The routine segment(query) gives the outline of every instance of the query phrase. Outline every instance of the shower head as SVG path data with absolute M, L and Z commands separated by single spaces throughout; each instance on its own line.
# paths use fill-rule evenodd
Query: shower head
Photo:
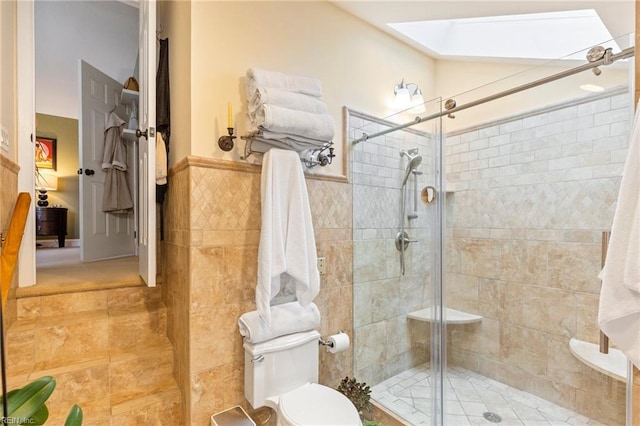
M 407 164 L 406 173 L 402 184 L 403 186 L 407 183 L 406 182 L 412 171 L 417 169 L 420 165 L 422 161 L 422 157 L 419 155 L 411 156 L 410 154 L 406 154 L 409 159 L 409 163 Z

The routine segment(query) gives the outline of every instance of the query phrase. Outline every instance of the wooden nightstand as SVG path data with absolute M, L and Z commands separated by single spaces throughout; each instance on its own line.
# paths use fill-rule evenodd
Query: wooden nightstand
M 42 208 L 38 207 L 36 209 L 36 236 L 42 236 L 57 235 L 58 239 L 59 247 L 65 247 L 65 238 L 67 231 L 67 208 L 51 207 Z

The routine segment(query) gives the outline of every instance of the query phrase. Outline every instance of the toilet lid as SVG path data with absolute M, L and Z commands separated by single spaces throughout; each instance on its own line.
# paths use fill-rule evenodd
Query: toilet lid
M 279 401 L 279 412 L 282 420 L 291 425 L 320 426 L 358 426 L 362 424 L 356 408 L 346 396 L 336 390 L 317 384 L 313 383 L 282 395 Z

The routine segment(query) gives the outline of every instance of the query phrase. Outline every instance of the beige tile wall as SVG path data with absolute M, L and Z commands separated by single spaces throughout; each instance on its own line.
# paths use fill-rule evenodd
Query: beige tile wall
M 447 244 L 445 282 L 448 306 L 484 316 L 480 324 L 448 326 L 448 352 L 450 364 L 464 366 L 487 376 L 555 402 L 608 425 L 624 425 L 625 405 L 625 385 L 586 366 L 569 353 L 569 340 L 573 337 L 593 343 L 598 342 L 597 315 L 600 289 L 601 233 L 610 227 L 628 143 L 630 116 L 628 89 L 621 88 L 601 95 L 548 108 L 465 131 L 447 138 L 447 187 L 454 190 L 447 200 Z
M 260 166 L 195 157 L 189 157 L 172 168 L 167 209 L 164 273 L 166 283 L 164 296 L 168 309 L 168 333 L 176 351 L 176 376 L 185 398 L 186 416 L 192 425 L 205 425 L 212 414 L 238 404 L 250 410 L 243 393 L 244 359 L 242 340 L 237 328 L 237 318 L 243 313 L 255 309 L 255 292 L 258 245 L 260 232 Z M 324 336 L 343 330 L 352 334 L 352 273 L 351 186 L 340 179 L 323 180 L 315 178 L 307 181 L 319 257 L 326 257 L 327 273 L 321 277 L 321 292 L 315 300 L 322 314 L 320 333 Z M 320 382 L 335 387 L 343 377 L 352 371 L 352 350 L 336 354 L 320 353 Z M 257 417 L 266 415 L 260 411 L 253 414 Z

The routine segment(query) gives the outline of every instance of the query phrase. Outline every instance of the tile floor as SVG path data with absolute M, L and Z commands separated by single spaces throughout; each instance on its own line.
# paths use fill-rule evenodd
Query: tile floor
M 112 285 L 121 287 L 123 283 L 140 284 L 138 269 L 138 258 L 133 256 L 82 263 L 80 259 L 80 247 L 66 247 L 64 248 L 40 248 L 36 249 L 37 281 L 36 286 L 20 288 L 22 296 L 33 293 L 41 295 L 44 287 L 49 287 L 54 293 L 56 288 L 74 289 L 79 292 L 88 287 L 108 288 Z
M 522 425 L 529 426 L 537 425 L 605 426 L 600 423 L 538 397 L 485 377 L 460 367 L 449 367 L 445 387 L 445 425 L 452 426 L 475 425 L 496 425 L 505 426 Z M 431 366 L 427 363 L 396 375 L 372 387 L 372 398 L 413 425 L 429 425 L 431 421 Z M 491 422 L 483 417 L 484 412 L 493 412 L 502 418 L 499 423 Z

